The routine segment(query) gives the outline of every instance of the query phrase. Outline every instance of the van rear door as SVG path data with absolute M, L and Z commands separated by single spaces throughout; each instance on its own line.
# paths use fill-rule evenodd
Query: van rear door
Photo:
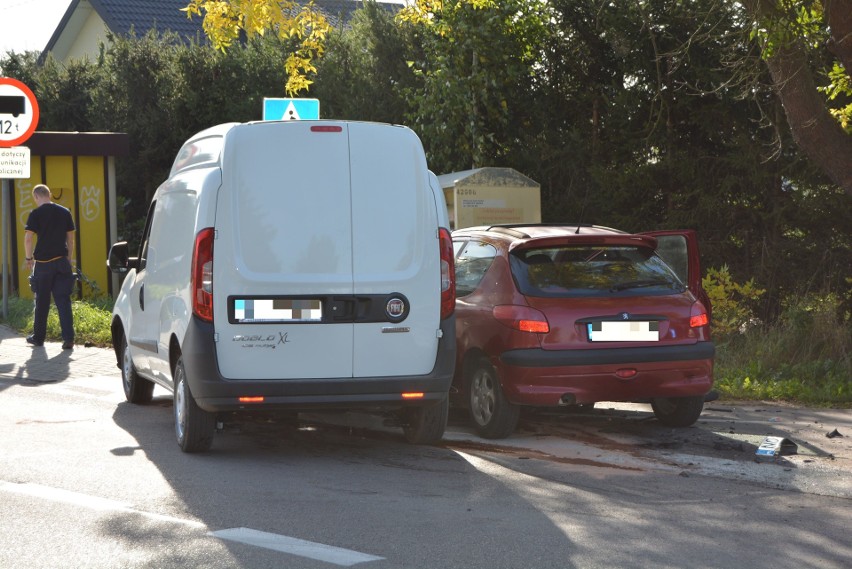
M 223 182 L 217 200 L 213 271 L 214 316 L 219 367 L 223 376 L 232 379 L 351 378 L 353 371 L 353 322 L 335 316 L 346 311 L 353 293 L 352 218 L 347 127 L 338 123 L 291 121 L 237 125 L 227 134 L 222 155 Z
M 217 200 L 213 271 L 214 318 L 219 366 L 223 376 L 232 379 L 297 379 L 357 377 L 393 377 L 428 374 L 435 367 L 439 345 L 441 281 L 438 216 L 422 145 L 411 129 L 381 124 L 326 121 L 295 121 L 238 125 L 227 134 L 222 156 L 222 185 Z
M 409 128 L 371 123 L 349 123 L 352 191 L 352 255 L 355 298 L 369 299 L 372 306 L 369 319 L 360 312 L 355 318 L 353 372 L 355 377 L 420 375 L 429 373 L 435 366 L 439 344 L 441 286 L 440 252 L 438 234 L 438 215 L 432 190 L 429 185 L 430 176 L 420 140 Z

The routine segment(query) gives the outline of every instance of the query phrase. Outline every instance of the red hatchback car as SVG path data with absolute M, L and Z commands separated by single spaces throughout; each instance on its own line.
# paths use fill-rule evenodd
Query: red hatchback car
M 689 426 L 698 419 L 713 382 L 714 346 L 709 337 L 710 305 L 701 285 L 698 245 L 694 230 L 629 234 L 601 226 L 532 224 L 466 228 L 453 232 L 457 293 L 456 308 L 457 362 L 451 395 L 454 405 L 467 407 L 478 434 L 487 438 L 504 438 L 517 427 L 520 406 L 570 406 L 605 401 L 649 402 L 658 420 L 669 426 Z

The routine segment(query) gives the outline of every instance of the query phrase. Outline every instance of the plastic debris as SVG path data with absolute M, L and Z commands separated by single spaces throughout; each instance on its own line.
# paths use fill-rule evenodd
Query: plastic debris
M 834 438 L 841 437 L 845 436 L 843 435 L 836 429 L 834 429 L 834 430 L 828 433 L 826 433 L 826 437 L 829 438 Z
M 774 460 L 780 456 L 797 454 L 798 448 L 797 444 L 783 437 L 771 436 L 767 436 L 758 448 L 755 454 L 758 461 L 763 461 Z

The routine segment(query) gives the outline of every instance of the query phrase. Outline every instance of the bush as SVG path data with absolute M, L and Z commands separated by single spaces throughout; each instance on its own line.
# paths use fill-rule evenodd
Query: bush
M 712 268 L 707 271 L 707 275 L 702 280 L 702 285 L 710 298 L 712 309 L 712 318 L 711 327 L 714 338 L 717 342 L 724 343 L 757 323 L 754 310 L 757 303 L 765 291 L 756 286 L 753 279 L 741 284 L 734 281 L 727 266 L 727 264 L 718 269 Z
M 849 314 L 840 309 L 844 300 L 833 294 L 803 296 L 786 302 L 782 313 L 777 322 L 769 326 L 760 326 L 729 337 L 727 341 L 719 345 L 715 366 L 716 387 L 724 395 L 735 398 L 781 400 L 826 404 L 852 404 L 852 325 Z

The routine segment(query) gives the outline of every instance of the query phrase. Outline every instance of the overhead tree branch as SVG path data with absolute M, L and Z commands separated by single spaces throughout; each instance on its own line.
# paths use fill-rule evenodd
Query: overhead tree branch
M 852 195 L 852 136 L 848 135 L 830 113 L 823 95 L 819 93 L 813 71 L 809 65 L 808 54 L 801 38 L 788 36 L 786 41 L 773 43 L 770 49 L 764 51 L 764 58 L 783 107 L 795 141 L 802 151 L 834 182 L 844 189 L 847 194 Z M 835 25 L 830 31 L 840 58 L 850 46 L 849 29 L 852 25 L 852 18 L 849 11 L 850 0 L 824 0 L 827 9 L 826 18 Z M 745 0 L 744 4 L 755 21 L 768 23 L 780 21 L 776 0 Z

